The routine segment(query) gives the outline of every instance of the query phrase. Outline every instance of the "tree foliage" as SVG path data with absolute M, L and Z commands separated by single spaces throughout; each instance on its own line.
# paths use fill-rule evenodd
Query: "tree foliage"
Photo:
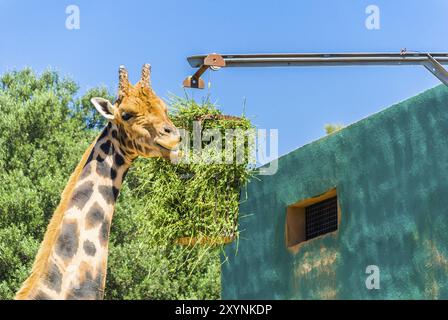
M 335 124 L 326 124 L 324 127 L 325 130 L 327 135 L 330 134 L 334 133 L 344 128 L 345 126 L 345 125 L 337 123 Z
M 60 77 L 58 73 L 50 70 L 37 75 L 30 69 L 5 73 L 0 79 L 0 299 L 11 299 L 27 276 L 49 220 L 60 199 L 60 195 L 70 175 L 87 147 L 93 140 L 104 123 L 94 110 L 89 101 L 92 96 L 99 96 L 111 99 L 110 94 L 103 88 L 90 89 L 84 96 L 77 97 L 79 88 L 73 80 Z M 106 299 L 217 299 L 220 293 L 220 248 L 185 247 L 174 244 L 172 237 L 160 237 L 167 232 L 163 227 L 173 216 L 161 216 L 160 212 L 170 206 L 176 207 L 174 195 L 179 189 L 166 189 L 171 183 L 182 183 L 178 178 L 179 168 L 166 168 L 167 164 L 154 159 L 139 159 L 130 170 L 120 193 L 112 225 L 106 294 Z M 182 116 L 177 119 L 181 122 L 193 115 L 187 112 L 219 113 L 213 105 L 198 106 L 194 101 L 177 101 Z M 151 198 L 151 187 L 158 183 L 165 188 L 163 204 Z M 159 174 L 166 169 L 174 175 L 163 176 Z M 245 171 L 240 169 L 240 174 L 245 179 Z

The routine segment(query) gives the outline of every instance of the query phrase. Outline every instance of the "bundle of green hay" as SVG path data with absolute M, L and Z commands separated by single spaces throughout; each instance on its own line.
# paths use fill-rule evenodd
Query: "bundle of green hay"
M 225 116 L 210 102 L 206 101 L 199 105 L 195 101 L 175 98 L 171 103 L 173 110 L 171 118 L 176 126 L 189 132 L 183 137 L 183 156 L 177 164 L 161 159 L 154 159 L 149 162 L 137 162 L 134 170 L 140 170 L 138 176 L 145 178 L 135 183 L 138 196 L 143 198 L 147 211 L 151 216 L 152 223 L 158 231 L 158 241 L 192 245 L 200 244 L 211 245 L 227 243 L 238 237 L 237 222 L 238 209 L 240 198 L 240 188 L 245 185 L 251 175 L 250 158 L 250 140 L 244 134 L 253 129 L 251 122 L 245 117 L 233 117 Z M 203 131 L 209 129 L 222 133 L 220 138 L 201 142 L 202 153 L 185 147 L 193 147 L 194 124 L 196 120 L 196 125 L 200 124 Z M 226 133 L 229 129 L 242 134 L 239 138 L 230 140 Z M 234 151 L 233 160 L 229 163 L 230 156 L 223 151 L 226 149 Z M 244 151 L 242 155 L 237 159 L 238 151 Z M 217 148 L 210 147 L 218 142 Z M 231 149 L 229 143 L 233 145 Z

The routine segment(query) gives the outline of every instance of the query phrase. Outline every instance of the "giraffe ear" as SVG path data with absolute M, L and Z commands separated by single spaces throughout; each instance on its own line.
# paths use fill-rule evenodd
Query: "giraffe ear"
M 109 120 L 113 120 L 114 118 L 114 111 L 115 107 L 106 99 L 99 97 L 95 97 L 90 100 L 95 107 L 102 116 Z

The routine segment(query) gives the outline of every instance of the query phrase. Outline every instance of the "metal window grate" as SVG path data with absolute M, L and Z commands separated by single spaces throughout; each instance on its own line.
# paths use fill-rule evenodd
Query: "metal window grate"
M 305 208 L 306 240 L 312 239 L 321 235 L 337 230 L 338 226 L 338 214 L 337 197 L 333 197 Z

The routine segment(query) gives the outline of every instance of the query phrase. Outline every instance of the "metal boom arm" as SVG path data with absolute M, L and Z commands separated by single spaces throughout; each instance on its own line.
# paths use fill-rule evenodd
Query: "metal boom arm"
M 192 68 L 200 68 L 191 76 L 186 78 L 183 83 L 184 87 L 197 88 L 204 88 L 204 82 L 200 77 L 208 68 L 217 69 L 223 67 L 281 67 L 326 66 L 363 66 L 376 65 L 387 66 L 391 65 L 395 66 L 400 65 L 419 65 L 423 66 L 427 69 L 442 82 L 448 86 L 448 72 L 443 66 L 443 64 L 448 64 L 448 53 L 414 53 L 403 51 L 400 53 L 326 53 L 322 54 L 314 53 L 301 53 L 265 54 L 236 54 L 220 55 L 215 53 L 206 55 L 197 55 L 186 58 Z

